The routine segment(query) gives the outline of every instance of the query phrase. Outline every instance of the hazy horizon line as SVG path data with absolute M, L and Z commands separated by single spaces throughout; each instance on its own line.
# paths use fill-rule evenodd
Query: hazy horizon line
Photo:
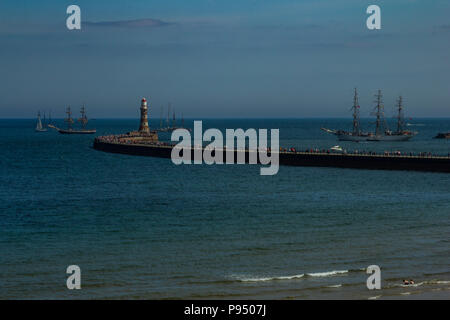
M 310 119 L 352 119 L 352 116 L 340 117 L 322 117 L 318 116 L 300 117 L 231 117 L 210 117 L 206 116 L 204 117 L 184 117 L 183 120 L 191 120 L 214 119 L 221 119 L 225 120 L 229 119 L 232 120 L 236 119 L 247 120 L 271 120 L 275 119 L 282 120 Z M 139 119 L 139 117 L 93 117 L 88 120 L 134 120 Z M 439 117 L 437 116 L 432 116 L 428 117 L 415 117 L 408 121 L 432 119 L 450 120 L 450 116 Z M 29 117 L 25 118 L 19 117 L 2 117 L 0 120 L 36 120 L 36 117 Z M 167 117 L 161 118 L 159 117 L 149 118 L 149 122 L 153 119 L 163 120 L 167 120 Z M 66 118 L 54 117 L 53 116 L 52 120 L 62 120 Z M 385 117 L 386 120 L 392 120 L 396 119 L 396 117 Z M 360 119 L 374 119 L 374 117 L 360 117 Z M 177 118 L 176 121 L 180 121 L 181 118 Z M 170 120 L 172 123 L 172 118 Z

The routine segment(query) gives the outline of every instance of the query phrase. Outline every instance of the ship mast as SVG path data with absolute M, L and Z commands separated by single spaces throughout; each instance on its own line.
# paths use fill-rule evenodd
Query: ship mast
M 167 126 L 169 129 L 170 125 L 170 108 L 171 106 L 169 102 L 168 107 L 167 122 Z
M 80 110 L 81 116 L 78 120 L 81 124 L 83 129 L 85 129 L 86 125 L 88 122 L 87 116 L 86 115 L 85 106 L 83 105 Z
M 376 122 L 376 130 L 375 132 L 376 136 L 379 136 L 385 133 L 382 130 L 383 128 L 386 129 L 386 125 L 384 115 L 384 106 L 383 106 L 381 90 L 378 90 L 378 93 L 375 95 L 376 99 L 375 103 L 377 104 L 375 108 Z
M 398 106 L 397 127 L 397 131 L 398 133 L 402 133 L 404 130 L 404 118 L 402 100 L 402 96 L 399 96 L 398 102 L 397 106 Z
M 173 109 L 173 115 L 172 124 L 172 128 L 175 128 L 176 127 L 176 123 L 175 112 Z
M 67 119 L 66 117 L 65 122 L 67 122 L 68 128 L 70 130 L 72 130 L 72 125 L 74 122 L 74 121 L 71 116 L 71 112 L 70 105 L 67 109 L 66 113 L 67 115 Z
M 355 87 L 354 92 L 354 103 L 352 108 L 353 114 L 353 135 L 360 135 L 361 131 L 360 126 L 359 112 L 360 106 L 359 106 L 357 90 Z

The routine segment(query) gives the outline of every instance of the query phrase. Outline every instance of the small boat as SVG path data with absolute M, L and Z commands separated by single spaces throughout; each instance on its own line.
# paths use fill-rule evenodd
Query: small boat
M 446 132 L 448 133 L 439 133 L 433 138 L 436 139 L 450 139 L 450 132 Z
M 345 151 L 339 146 L 337 145 L 332 147 L 329 149 L 333 152 L 338 153 L 342 153 Z
M 37 121 L 35 131 L 38 132 L 46 132 L 47 130 L 43 125 L 41 119 L 40 111 L 39 110 L 37 117 Z M 45 119 L 45 116 L 44 114 L 44 118 Z M 46 121 L 44 120 L 44 122 Z

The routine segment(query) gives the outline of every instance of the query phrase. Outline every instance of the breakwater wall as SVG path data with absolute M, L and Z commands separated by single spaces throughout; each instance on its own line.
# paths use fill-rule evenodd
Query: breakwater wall
M 441 172 L 450 173 L 450 157 L 446 156 L 388 155 L 360 154 L 343 154 L 316 152 L 279 152 L 279 165 L 320 167 L 330 167 L 381 170 L 407 170 L 433 172 Z M 147 156 L 165 158 L 171 158 L 171 154 L 173 146 L 168 145 L 146 144 L 132 144 L 102 141 L 101 139 L 96 138 L 93 145 L 94 149 L 106 152 L 132 155 Z M 234 152 L 235 162 L 239 153 L 245 153 L 246 162 L 248 162 L 249 154 L 254 151 L 235 150 Z M 190 158 L 193 159 L 193 153 Z M 194 149 L 191 149 L 192 154 Z

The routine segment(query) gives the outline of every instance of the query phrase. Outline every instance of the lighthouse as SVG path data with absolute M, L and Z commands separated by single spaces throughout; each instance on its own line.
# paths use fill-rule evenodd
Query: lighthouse
M 141 114 L 139 132 L 142 133 L 149 134 L 150 132 L 148 121 L 148 111 L 147 102 L 146 98 L 142 98 L 141 102 L 141 106 L 140 110 Z

